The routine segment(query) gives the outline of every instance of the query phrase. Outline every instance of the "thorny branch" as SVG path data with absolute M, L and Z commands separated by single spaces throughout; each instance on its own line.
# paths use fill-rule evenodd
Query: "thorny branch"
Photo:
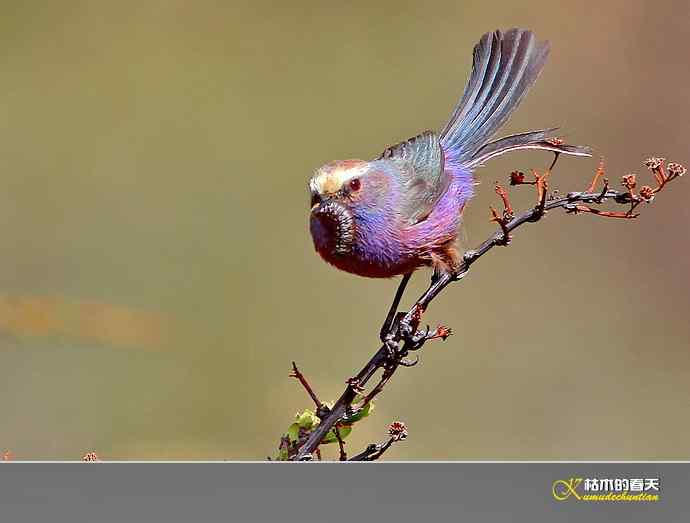
M 412 366 L 417 362 L 406 360 L 409 352 L 421 349 L 425 342 L 434 339 L 445 339 L 452 333 L 447 327 L 441 326 L 434 330 L 418 330 L 422 316 L 432 301 L 451 283 L 461 280 L 477 260 L 495 247 L 509 245 L 512 231 L 525 224 L 539 221 L 550 210 L 561 208 L 568 214 L 586 213 L 602 217 L 626 219 L 636 219 L 640 214 L 635 212 L 642 203 L 648 203 L 672 181 L 686 174 L 686 168 L 677 163 L 666 163 L 663 158 L 650 158 L 645 163 L 655 179 L 655 188 L 645 184 L 637 191 L 637 175 L 631 174 L 623 177 L 621 183 L 624 190 L 610 190 L 602 160 L 588 189 L 580 192 L 571 192 L 563 196 L 548 192 L 549 178 L 558 158 L 556 152 L 552 165 L 542 174 L 532 170 L 532 180 L 528 180 L 523 172 L 514 171 L 509 175 L 510 186 L 535 185 L 537 194 L 536 206 L 516 216 L 505 188 L 497 184 L 495 189 L 503 204 L 503 213 L 490 208 L 492 219 L 500 228 L 475 249 L 465 252 L 460 263 L 453 272 L 434 274 L 429 287 L 407 312 L 403 313 L 392 310 L 381 332 L 382 345 L 358 373 L 346 381 L 347 387 L 331 408 L 321 403 L 293 362 L 293 376 L 299 379 L 316 405 L 320 422 L 292 456 L 292 460 L 310 460 L 327 433 L 356 414 L 381 392 L 400 366 Z M 349 461 L 370 461 L 378 459 L 395 442 L 406 438 L 407 431 L 403 423 L 395 422 L 389 428 L 390 439 L 383 443 L 369 445 L 363 452 L 352 457 Z M 356 402 L 366 385 L 381 368 L 383 373 L 377 384 Z M 627 207 L 626 211 L 613 211 L 594 208 L 608 202 Z M 343 442 L 337 430 L 341 461 L 346 459 Z M 404 278 L 396 295 L 395 308 L 409 277 Z M 596 190 L 602 180 L 602 189 Z

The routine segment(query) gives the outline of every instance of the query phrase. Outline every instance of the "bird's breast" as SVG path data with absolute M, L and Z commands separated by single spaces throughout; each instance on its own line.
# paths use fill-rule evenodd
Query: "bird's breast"
M 322 205 L 314 209 L 311 214 L 310 227 L 315 248 L 324 260 L 341 270 L 362 276 L 377 278 L 386 278 L 412 271 L 421 263 L 406 251 L 396 232 L 391 229 L 392 221 L 383 219 L 368 219 L 356 214 L 352 214 L 350 210 L 334 202 L 329 205 Z

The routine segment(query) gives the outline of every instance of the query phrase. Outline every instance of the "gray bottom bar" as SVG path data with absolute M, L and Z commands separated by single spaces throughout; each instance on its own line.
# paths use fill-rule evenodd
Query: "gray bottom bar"
M 537 463 L 521 464 L 451 463 L 303 464 L 213 463 L 128 463 L 22 464 L 0 462 L 0 520 L 4 522 L 212 522 L 396 522 L 465 521 L 474 523 L 511 521 L 522 522 L 598 521 L 617 522 L 687 522 L 690 464 L 632 463 Z

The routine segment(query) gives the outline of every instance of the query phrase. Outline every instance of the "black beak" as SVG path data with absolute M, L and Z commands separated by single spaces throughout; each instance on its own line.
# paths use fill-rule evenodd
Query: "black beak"
M 313 212 L 319 208 L 322 205 L 328 202 L 334 198 L 327 196 L 323 196 L 318 193 L 311 193 L 311 211 Z

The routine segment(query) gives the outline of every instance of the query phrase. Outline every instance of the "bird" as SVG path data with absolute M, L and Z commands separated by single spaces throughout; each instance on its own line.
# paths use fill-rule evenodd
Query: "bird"
M 591 156 L 589 148 L 566 144 L 553 137 L 556 127 L 516 134 L 490 141 L 506 122 L 542 71 L 549 53 L 549 42 L 537 40 L 531 30 L 513 28 L 505 31 L 497 30 L 484 34 L 474 48 L 472 70 L 463 94 L 445 127 L 438 133 L 428 130 L 398 144 L 388 147 L 374 160 L 347 159 L 329 162 L 316 170 L 308 184 L 311 199 L 310 230 L 315 249 L 325 261 L 343 271 L 370 278 L 388 278 L 403 275 L 405 284 L 413 272 L 423 267 L 432 267 L 435 273 L 453 272 L 460 260 L 457 245 L 458 232 L 466 204 L 474 194 L 474 171 L 491 158 L 518 150 L 542 150 L 576 156 Z

